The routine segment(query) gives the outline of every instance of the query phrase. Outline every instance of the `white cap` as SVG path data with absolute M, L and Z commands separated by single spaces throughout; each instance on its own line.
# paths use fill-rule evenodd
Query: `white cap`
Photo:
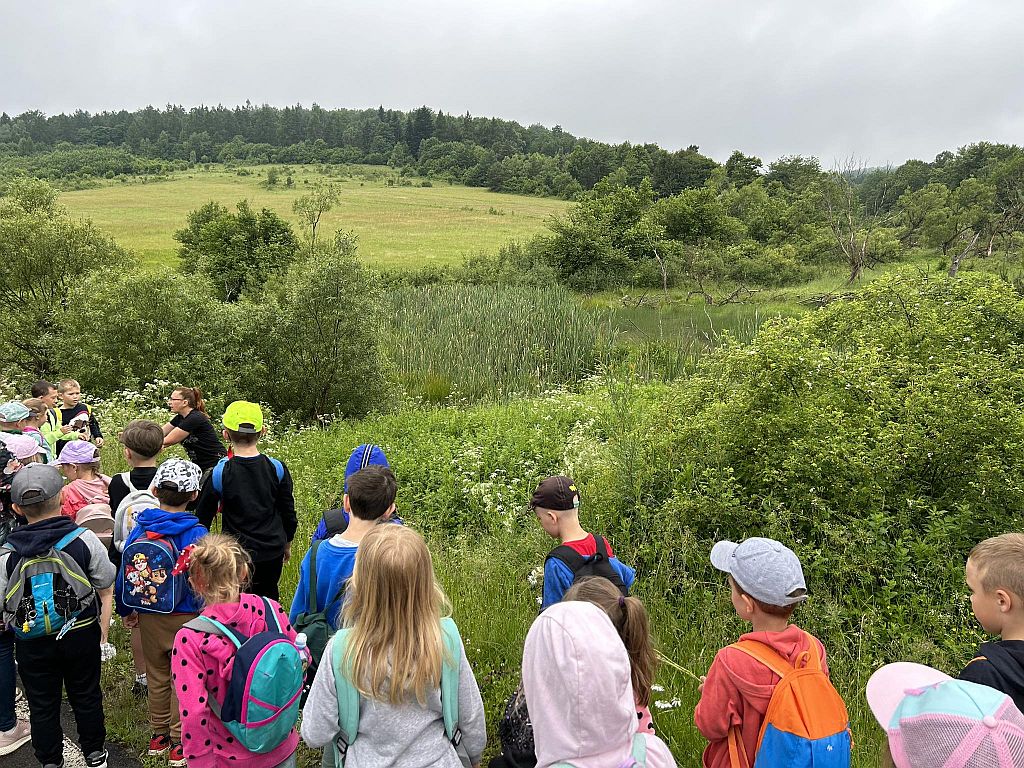
M 721 541 L 715 544 L 709 556 L 714 567 L 731 575 L 738 586 L 746 593 L 757 600 L 774 606 L 786 606 L 801 602 L 807 598 L 807 591 L 800 561 L 793 551 L 779 542 L 771 539 L 752 537 L 738 544 L 730 541 Z

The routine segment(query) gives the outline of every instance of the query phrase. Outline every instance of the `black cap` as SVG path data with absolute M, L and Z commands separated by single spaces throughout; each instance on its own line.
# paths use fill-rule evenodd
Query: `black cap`
M 557 511 L 564 511 L 579 508 L 579 495 L 573 480 L 567 476 L 561 475 L 547 478 L 538 487 L 534 493 L 530 504 L 531 508 L 542 508 Z

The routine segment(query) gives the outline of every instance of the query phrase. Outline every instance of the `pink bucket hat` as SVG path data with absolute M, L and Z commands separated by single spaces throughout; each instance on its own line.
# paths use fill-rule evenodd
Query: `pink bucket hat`
M 902 662 L 887 665 L 876 671 L 868 681 L 866 694 L 869 705 L 875 717 L 887 733 L 894 764 L 899 768 L 1019 768 L 1024 765 L 1024 717 L 1008 696 L 993 688 L 955 679 L 924 665 Z

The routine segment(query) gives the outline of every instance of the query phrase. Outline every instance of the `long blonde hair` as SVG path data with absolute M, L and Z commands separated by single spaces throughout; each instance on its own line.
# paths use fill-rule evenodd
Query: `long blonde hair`
M 440 686 L 444 649 L 440 620 L 451 606 L 436 580 L 429 551 L 423 538 L 415 531 L 400 525 L 379 525 L 363 537 L 357 551 L 354 571 L 348 586 L 348 596 L 343 609 L 343 624 L 350 629 L 342 670 L 335 670 L 335 674 L 345 674 L 363 696 L 396 704 L 405 703 L 412 693 L 420 705 L 425 705 L 427 692 Z
M 237 601 L 241 592 L 249 580 L 252 569 L 249 555 L 234 536 L 226 534 L 209 533 L 194 544 L 189 557 L 188 566 L 191 584 L 197 596 L 207 605 Z

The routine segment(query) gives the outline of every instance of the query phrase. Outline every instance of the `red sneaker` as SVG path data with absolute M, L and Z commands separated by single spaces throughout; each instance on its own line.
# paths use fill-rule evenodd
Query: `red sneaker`
M 158 756 L 167 752 L 171 747 L 171 741 L 169 735 L 165 734 L 159 734 L 152 737 L 149 744 L 148 751 L 148 756 Z
M 182 745 L 179 743 L 171 745 L 168 755 L 168 765 L 171 768 L 184 768 L 187 764 L 183 751 Z

